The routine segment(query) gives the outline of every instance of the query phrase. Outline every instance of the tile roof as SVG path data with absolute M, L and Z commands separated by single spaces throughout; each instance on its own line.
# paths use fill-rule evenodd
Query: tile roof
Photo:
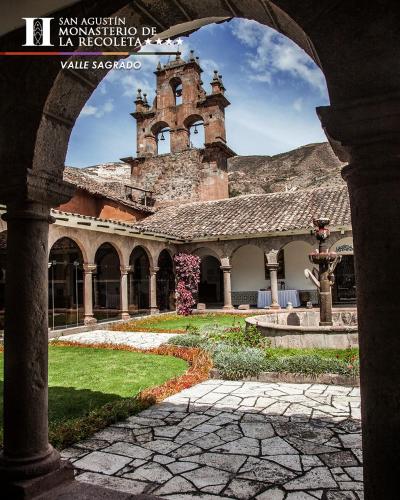
M 70 167 L 65 167 L 64 172 L 64 180 L 65 180 L 73 184 L 78 188 L 83 190 L 93 195 L 109 199 L 142 212 L 149 213 L 154 213 L 154 209 L 145 206 L 135 201 L 124 198 L 123 193 L 124 184 L 115 182 L 100 182 L 94 179 L 93 176 L 86 174 L 82 169 Z
M 350 210 L 347 186 L 330 188 L 318 188 L 311 190 L 288 192 L 281 192 L 262 195 L 248 195 L 214 201 L 190 203 L 178 206 L 171 206 L 159 210 L 153 215 L 134 225 L 139 229 L 150 232 L 157 232 L 187 239 L 210 237 L 244 235 L 253 235 L 283 231 L 307 229 L 313 227 L 312 221 L 313 217 L 320 216 L 330 217 L 331 226 L 351 226 Z

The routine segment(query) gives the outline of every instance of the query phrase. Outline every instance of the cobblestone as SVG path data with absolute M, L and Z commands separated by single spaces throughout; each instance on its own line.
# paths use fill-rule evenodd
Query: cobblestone
M 64 450 L 62 454 L 73 462 L 77 470 L 77 479 L 113 488 L 125 492 L 152 494 L 173 500 L 202 498 L 209 499 L 307 500 L 316 498 L 361 500 L 363 495 L 360 423 L 350 411 L 359 404 L 359 390 L 346 387 L 304 384 L 275 384 L 210 380 L 186 390 L 134 416 L 96 433 L 93 437 Z

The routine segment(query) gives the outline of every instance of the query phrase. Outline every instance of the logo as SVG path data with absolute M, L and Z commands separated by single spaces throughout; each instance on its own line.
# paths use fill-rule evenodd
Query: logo
M 338 253 L 348 252 L 352 252 L 354 251 L 353 246 L 352 246 L 348 244 L 343 244 L 339 246 L 337 246 L 336 251 Z
M 51 42 L 50 34 L 50 25 L 53 18 L 23 18 L 26 23 L 26 42 L 23 46 L 54 46 Z

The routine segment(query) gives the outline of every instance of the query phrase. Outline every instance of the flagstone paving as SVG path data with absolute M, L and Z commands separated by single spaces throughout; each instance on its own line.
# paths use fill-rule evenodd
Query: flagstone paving
M 90 438 L 63 451 L 63 456 L 72 460 L 79 480 L 135 494 L 145 493 L 175 500 L 198 498 L 208 499 L 309 500 L 317 499 L 336 500 L 359 500 L 363 498 L 359 388 L 303 384 L 274 384 L 210 380 L 183 391 L 134 416 L 98 432 Z
M 142 349 L 147 349 L 154 348 L 166 343 L 172 337 L 176 336 L 176 334 L 162 333 L 138 332 L 127 332 L 103 330 L 96 330 L 91 332 L 85 332 L 61 336 L 53 340 L 61 341 L 74 342 L 88 344 L 104 343 L 116 345 L 126 345 Z

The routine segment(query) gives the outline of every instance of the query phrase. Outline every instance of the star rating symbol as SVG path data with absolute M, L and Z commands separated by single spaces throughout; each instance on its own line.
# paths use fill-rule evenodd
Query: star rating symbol
M 146 46 L 147 45 L 151 45 L 152 44 L 152 40 L 149 38 L 148 37 L 145 41 Z
M 169 38 L 165 40 L 165 44 L 170 46 L 171 44 L 172 46 L 172 40 Z
M 163 41 L 162 39 L 158 38 L 157 37 L 156 44 L 158 45 L 162 45 Z
M 176 46 L 177 44 L 178 46 L 183 44 L 183 40 L 180 38 L 178 38 L 175 42 Z

